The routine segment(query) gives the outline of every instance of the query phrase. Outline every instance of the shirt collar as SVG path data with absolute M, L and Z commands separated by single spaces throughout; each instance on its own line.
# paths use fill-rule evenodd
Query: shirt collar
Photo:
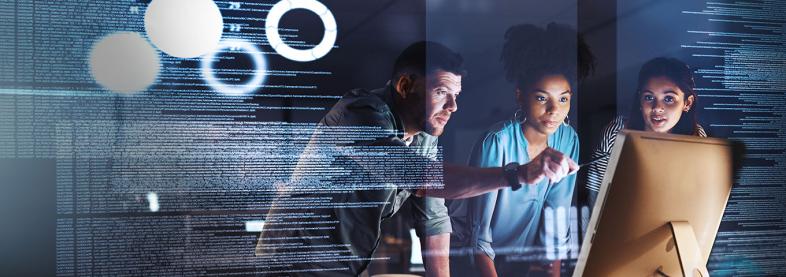
M 393 115 L 395 121 L 397 136 L 402 139 L 406 133 L 405 132 L 405 126 L 403 121 L 399 115 L 400 113 L 399 107 L 397 106 L 395 101 L 396 93 L 392 83 L 392 81 L 388 81 L 386 85 L 386 91 L 385 96 L 383 99 L 390 108 L 391 112 Z M 410 139 L 410 143 L 415 136 L 419 135 L 421 133 L 418 133 Z

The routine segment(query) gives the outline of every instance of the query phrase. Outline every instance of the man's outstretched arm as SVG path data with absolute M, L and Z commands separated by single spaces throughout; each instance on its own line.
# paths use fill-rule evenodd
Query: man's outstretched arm
M 450 199 L 459 199 L 472 197 L 509 186 L 504 176 L 502 167 L 485 168 L 451 165 L 445 164 L 444 169 L 444 189 L 424 189 L 418 190 L 417 195 Z M 565 177 L 578 171 L 579 167 L 572 159 L 560 152 L 551 148 L 546 148 L 543 152 L 528 163 L 520 166 L 518 172 L 519 182 L 526 185 L 535 184 L 546 178 L 555 183 Z

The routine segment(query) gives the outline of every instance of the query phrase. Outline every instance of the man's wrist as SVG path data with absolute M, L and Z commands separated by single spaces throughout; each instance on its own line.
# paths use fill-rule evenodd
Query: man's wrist
M 529 184 L 529 169 L 528 171 L 529 164 L 525 164 L 520 167 L 520 171 L 523 171 L 523 177 L 521 181 L 520 179 L 520 183 L 527 185 Z
M 512 162 L 507 164 L 503 168 L 503 175 L 509 187 L 513 190 L 518 190 L 521 186 L 519 177 L 520 173 L 521 166 L 516 162 Z

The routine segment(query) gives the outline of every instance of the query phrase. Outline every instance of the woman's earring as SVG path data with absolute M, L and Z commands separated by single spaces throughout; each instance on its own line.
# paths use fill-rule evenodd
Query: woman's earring
M 517 109 L 514 114 L 514 120 L 520 124 L 521 124 L 525 123 L 527 119 L 525 115 L 524 117 L 522 110 L 521 109 Z
M 567 126 L 570 125 L 570 121 L 569 116 L 566 116 L 565 120 L 563 121 L 563 125 Z

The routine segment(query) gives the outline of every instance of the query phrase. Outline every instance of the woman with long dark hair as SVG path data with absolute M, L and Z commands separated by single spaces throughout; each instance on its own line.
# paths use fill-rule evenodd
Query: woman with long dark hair
M 599 162 L 591 164 L 589 168 L 587 184 L 590 205 L 593 205 L 605 173 L 608 162 L 608 156 L 616 140 L 617 133 L 623 129 L 628 129 L 664 133 L 691 135 L 706 137 L 706 133 L 697 120 L 697 111 L 696 107 L 698 96 L 695 90 L 695 83 L 692 70 L 686 63 L 674 58 L 659 57 L 648 61 L 642 67 L 639 73 L 637 91 L 628 117 L 617 117 L 603 129 L 600 143 L 593 152 L 592 159 L 601 158 Z

